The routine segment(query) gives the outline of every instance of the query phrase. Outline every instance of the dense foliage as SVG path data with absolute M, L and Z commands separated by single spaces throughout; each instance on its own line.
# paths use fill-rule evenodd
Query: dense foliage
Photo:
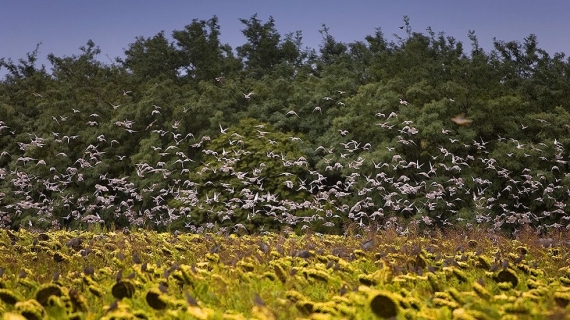
M 266 23 L 255 16 L 241 20 L 246 43 L 235 48 L 220 42 L 221 29 L 216 18 L 195 21 L 168 36 L 163 31 L 150 38 L 138 37 L 125 49 L 125 56 L 109 64 L 98 61 L 101 51 L 91 40 L 75 55 L 60 57 L 49 54 L 50 70 L 37 65 L 38 48 L 16 62 L 3 58 L 0 65 L 7 73 L 0 85 L 0 227 L 32 226 L 39 228 L 77 227 L 91 223 L 106 223 L 122 227 L 131 225 L 199 231 L 217 227 L 227 231 L 279 230 L 285 228 L 312 228 L 320 232 L 341 232 L 350 222 L 365 226 L 396 225 L 403 234 L 410 225 L 428 227 L 485 225 L 491 228 L 513 230 L 529 224 L 539 231 L 569 227 L 566 200 L 570 194 L 568 159 L 570 119 L 570 62 L 561 52 L 551 55 L 540 48 L 534 34 L 519 42 L 494 40 L 494 50 L 484 51 L 471 31 L 469 51 L 455 38 L 430 30 L 415 33 L 405 16 L 405 35 L 389 41 L 379 29 L 358 42 L 339 43 L 324 25 L 319 49 L 303 48 L 301 32 L 280 35 L 272 17 Z

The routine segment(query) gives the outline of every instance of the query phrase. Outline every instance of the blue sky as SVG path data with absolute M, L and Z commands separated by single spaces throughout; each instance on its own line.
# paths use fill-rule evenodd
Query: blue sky
M 321 40 L 319 32 L 323 23 L 328 26 L 332 35 L 340 42 L 354 42 L 374 33 L 380 27 L 388 40 L 394 40 L 393 33 L 405 35 L 398 27 L 402 25 L 402 16 L 407 15 L 410 19 L 413 31 L 425 33 L 426 28 L 430 26 L 437 32 L 441 31 L 464 42 L 466 50 L 470 48 L 467 39 L 467 30 L 475 30 L 481 46 L 488 52 L 492 47 L 492 39 L 521 41 L 532 32 L 537 35 L 540 47 L 550 53 L 563 52 L 570 55 L 570 0 L 549 0 L 539 1 L 511 0 L 429 1 L 425 0 L 357 1 L 322 1 L 300 0 L 279 1 L 239 0 L 227 1 L 218 0 L 204 1 L 96 0 L 52 0 L 48 1 L 32 0 L 4 0 L 0 14 L 0 57 L 11 58 L 15 61 L 34 49 L 37 43 L 41 42 L 39 60 L 49 67 L 45 58 L 50 52 L 60 57 L 79 53 L 78 48 L 91 39 L 102 49 L 101 61 L 108 61 L 106 55 L 112 58 L 122 56 L 129 43 L 134 42 L 136 36 L 152 36 L 163 30 L 169 35 L 174 30 L 181 30 L 195 18 L 206 20 L 217 14 L 220 23 L 223 43 L 228 43 L 234 48 L 245 43 L 239 18 L 248 18 L 257 13 L 259 19 L 265 22 L 270 15 L 274 17 L 278 31 L 282 34 L 299 30 L 303 32 L 304 45 L 317 49 Z

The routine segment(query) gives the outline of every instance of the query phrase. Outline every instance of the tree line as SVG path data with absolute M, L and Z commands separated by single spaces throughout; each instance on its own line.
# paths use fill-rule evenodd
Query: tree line
M 252 220 L 257 210 L 227 204 L 233 197 L 223 191 L 250 188 L 252 198 L 264 196 L 268 207 L 276 194 L 297 204 L 295 211 L 320 229 L 328 220 L 323 216 L 336 216 L 336 232 L 348 224 L 423 222 L 429 226 L 484 223 L 512 230 L 528 224 L 546 229 L 565 227 L 567 210 L 563 203 L 568 193 L 568 134 L 570 127 L 570 63 L 563 53 L 550 54 L 538 47 L 538 39 L 532 33 L 522 41 L 494 40 L 492 51 L 481 49 L 475 32 L 469 32 L 469 47 L 440 31 L 414 32 L 408 18 L 404 17 L 405 36 L 388 39 L 379 28 L 359 41 L 339 43 L 324 24 L 319 49 L 303 47 L 301 31 L 280 35 L 271 16 L 266 22 L 255 16 L 241 20 L 246 43 L 235 48 L 220 42 L 221 29 L 216 15 L 208 20 L 196 19 L 182 29 L 147 37 L 137 37 L 112 64 L 98 60 L 102 52 L 91 39 L 72 56 L 47 55 L 52 70 L 37 65 L 39 47 L 16 61 L 2 58 L 0 65 L 8 73 L 0 83 L 0 168 L 0 201 L 3 226 L 78 226 L 96 213 L 100 219 L 121 226 L 137 223 L 162 228 L 196 227 L 209 222 L 221 226 L 243 225 L 247 228 L 280 229 L 287 217 L 266 216 Z M 111 187 L 110 178 L 131 182 L 138 193 L 116 190 Z M 197 204 L 180 198 L 181 188 L 196 191 Z M 251 187 L 243 184 L 256 168 L 262 173 Z M 348 194 L 325 200 L 319 196 L 334 189 Z M 136 202 L 130 214 L 115 214 L 123 201 L 125 207 Z M 53 202 L 48 213 L 38 210 L 49 201 Z M 299 204 L 321 201 L 316 208 Z M 223 167 L 234 159 L 230 174 Z M 100 207 L 89 209 L 89 202 L 96 202 Z M 250 173 L 236 180 L 236 173 Z M 59 183 L 70 175 L 68 184 Z M 260 206 L 261 215 L 269 209 Z M 82 194 L 88 199 L 79 204 Z

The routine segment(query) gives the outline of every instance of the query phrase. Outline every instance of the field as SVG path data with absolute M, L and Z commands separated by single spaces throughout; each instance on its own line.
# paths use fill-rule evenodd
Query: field
M 493 39 L 493 50 L 483 51 L 473 30 L 468 35 L 470 46 L 428 27 L 425 34 L 412 29 L 407 15 L 397 31 L 406 32 L 386 38 L 380 30 L 351 43 L 337 41 L 324 24 L 320 48 L 305 48 L 300 33 L 279 34 L 272 17 L 264 23 L 255 16 L 242 20 L 245 43 L 234 48 L 221 42 L 219 20 L 194 20 L 184 28 L 127 43 L 123 58 L 112 59 L 90 40 L 74 55 L 47 54 L 50 66 L 39 65 L 40 45 L 22 59 L 0 58 L 0 70 L 7 73 L 0 81 L 0 319 L 418 319 L 570 319 L 570 205 L 570 60 L 563 53 L 547 54 L 532 34 L 521 42 Z
M 540 238 L 530 231 L 522 231 L 516 239 L 509 239 L 481 230 L 468 233 L 458 230 L 441 233 L 400 235 L 391 229 L 360 235 L 349 230 L 346 237 L 308 233 L 303 235 L 269 233 L 261 235 L 162 233 L 142 230 L 120 231 L 110 230 L 33 232 L 22 229 L 17 232 L 4 230 L 0 232 L 0 257 L 2 275 L 0 279 L 0 311 L 7 319 L 53 319 L 302 319 L 363 319 L 384 318 L 407 319 L 561 319 L 569 317 L 570 288 L 569 243 L 563 237 Z

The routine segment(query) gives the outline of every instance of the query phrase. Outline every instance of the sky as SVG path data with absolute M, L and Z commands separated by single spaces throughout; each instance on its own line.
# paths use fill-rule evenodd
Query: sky
M 552 56 L 556 52 L 570 53 L 570 0 L 545 0 L 541 1 L 519 0 L 408 0 L 343 1 L 339 0 L 290 0 L 286 1 L 254 0 L 217 0 L 201 1 L 165 0 L 161 1 L 139 0 L 2 0 L 0 15 L 0 58 L 10 58 L 15 62 L 33 50 L 40 41 L 39 64 L 44 64 L 49 72 L 51 67 L 46 58 L 50 52 L 59 57 L 80 54 L 79 47 L 84 46 L 90 38 L 103 52 L 97 59 L 107 63 L 116 57 L 124 57 L 124 52 L 137 36 L 151 37 L 163 30 L 169 37 L 174 30 L 181 30 L 195 19 L 207 20 L 216 14 L 221 28 L 221 42 L 230 44 L 234 49 L 247 41 L 241 32 L 244 27 L 239 18 L 247 19 L 257 13 L 259 19 L 265 23 L 271 15 L 275 20 L 276 28 L 281 35 L 300 30 L 303 36 L 303 46 L 318 49 L 322 39 L 319 31 L 325 23 L 331 35 L 338 41 L 348 43 L 362 40 L 380 28 L 387 40 L 395 40 L 394 34 L 405 36 L 404 30 L 400 30 L 404 14 L 409 17 L 412 31 L 426 33 L 427 26 L 463 42 L 465 50 L 469 52 L 470 46 L 467 36 L 469 30 L 474 30 L 483 49 L 487 51 L 492 49 L 493 38 L 506 41 L 522 41 L 530 34 L 536 34 L 539 46 Z M 4 75 L 6 70 L 0 70 L 0 75 Z

